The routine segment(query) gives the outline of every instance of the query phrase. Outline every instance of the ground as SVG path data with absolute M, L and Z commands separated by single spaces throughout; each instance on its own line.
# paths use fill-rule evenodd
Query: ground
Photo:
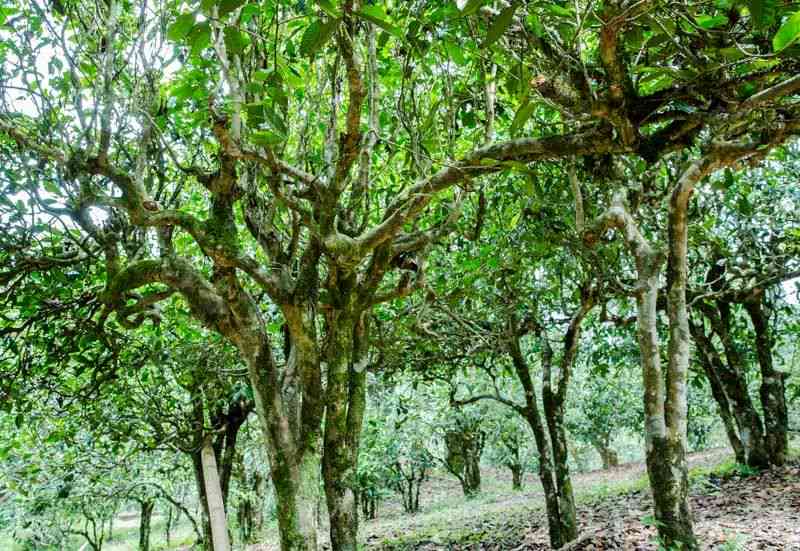
M 393 498 L 381 504 L 378 520 L 362 523 L 361 535 L 367 549 L 432 551 L 437 550 L 549 550 L 541 490 L 534 475 L 528 473 L 523 491 L 512 493 L 510 477 L 506 472 L 484 469 L 484 493 L 470 501 L 462 499 L 457 481 L 443 474 L 434 476 L 423 488 L 422 513 L 405 515 Z M 800 550 L 800 462 L 761 473 L 752 472 L 737 466 L 729 459 L 729 451 L 719 449 L 691 455 L 692 489 L 691 503 L 696 521 L 695 529 L 704 549 L 739 550 Z M 632 463 L 610 470 L 576 474 L 574 480 L 582 536 L 568 549 L 585 551 L 610 550 L 657 550 L 644 464 Z M 251 547 L 249 551 L 272 551 L 276 547 L 264 543 Z
M 751 549 L 800 550 L 800 462 L 761 473 L 743 472 L 730 461 L 726 449 L 691 455 L 692 481 L 691 505 L 695 516 L 697 534 L 704 549 Z M 382 519 L 364 524 L 363 531 L 368 546 L 376 549 L 455 550 L 489 549 L 530 550 L 549 549 L 546 525 L 542 508 L 542 495 L 531 475 L 524 492 L 495 494 L 499 488 L 490 488 L 482 498 L 456 503 L 447 498 L 435 498 L 435 492 L 455 493 L 457 486 L 437 479 L 429 505 L 431 511 L 404 518 L 389 510 Z M 569 549 L 592 550 L 613 549 L 636 550 L 658 550 L 643 463 L 632 463 L 607 471 L 595 471 L 574 476 L 581 533 L 579 540 Z
M 414 515 L 405 514 L 396 498 L 392 496 L 381 503 L 376 520 L 362 523 L 361 536 L 367 550 L 408 551 L 461 550 L 532 551 L 549 549 L 541 488 L 535 475 L 527 473 L 522 491 L 512 492 L 510 472 L 485 468 L 483 472 L 483 491 L 478 497 L 465 501 L 456 478 L 437 472 L 424 484 L 421 499 L 422 512 Z M 800 550 L 800 459 L 793 459 L 788 466 L 758 473 L 735 465 L 728 450 L 717 449 L 691 455 L 689 461 L 692 475 L 691 502 L 695 520 L 695 529 L 703 548 L 726 551 L 759 550 Z M 657 551 L 645 469 L 643 463 L 630 463 L 614 469 L 576 474 L 573 479 L 576 494 L 581 532 L 579 539 L 569 547 L 570 551 L 628 550 Z M 116 519 L 113 541 L 103 548 L 109 551 L 136 550 L 138 515 L 132 512 Z M 177 527 L 169 547 L 163 540 L 163 518 L 157 515 L 154 519 L 152 549 L 187 549 L 194 536 L 186 523 Z M 277 535 L 273 524 L 263 536 L 261 544 L 248 546 L 248 551 L 275 551 Z M 0 537 L 0 549 L 14 549 L 13 545 L 6 546 Z

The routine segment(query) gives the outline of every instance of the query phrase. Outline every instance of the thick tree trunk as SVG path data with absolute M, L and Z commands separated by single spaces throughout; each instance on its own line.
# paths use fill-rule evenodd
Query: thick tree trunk
M 472 430 L 453 430 L 444 435 L 447 452 L 446 465 L 449 471 L 458 478 L 465 496 L 471 497 L 480 492 L 481 481 L 480 466 L 480 457 L 482 453 L 484 437 L 483 433 Z
M 313 446 L 314 434 L 304 434 L 302 439 L 291 429 L 298 426 L 293 414 L 286 415 L 287 407 L 280 389 L 275 385 L 279 379 L 267 337 L 262 334 L 237 343 L 247 359 L 250 380 L 253 387 L 257 414 L 265 436 L 276 500 L 278 528 L 282 551 L 315 551 L 317 547 L 317 515 L 319 468 L 318 454 Z M 303 449 L 298 447 L 299 440 L 305 440 Z
M 200 452 L 203 472 L 203 478 L 210 520 L 213 551 L 231 551 L 226 517 L 219 474 L 217 468 L 215 453 L 210 439 L 206 439 Z
M 336 551 L 355 551 L 357 547 L 358 513 L 355 491 L 359 439 L 366 402 L 366 364 L 367 330 L 362 315 L 353 313 L 354 309 L 346 308 L 329 311 L 326 322 L 328 345 L 326 355 L 328 370 L 324 447 L 322 467 L 330 527 L 331 547 Z
M 142 500 L 140 503 L 140 515 L 139 538 L 139 551 L 149 551 L 150 549 L 151 522 L 155 501 L 151 500 Z
M 750 317 L 755 331 L 755 338 L 756 350 L 761 373 L 760 398 L 764 417 L 765 433 L 765 446 L 769 462 L 775 465 L 784 465 L 788 451 L 788 413 L 785 395 L 785 374 L 774 369 L 772 355 L 773 342 L 769 327 L 768 319 L 763 307 L 763 290 L 759 289 L 755 296 L 746 302 L 745 306 Z

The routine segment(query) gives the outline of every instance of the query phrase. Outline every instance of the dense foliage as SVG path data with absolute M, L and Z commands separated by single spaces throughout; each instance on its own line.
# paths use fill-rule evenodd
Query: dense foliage
M 191 527 L 191 541 L 217 551 L 258 539 L 274 527 L 281 550 L 357 549 L 360 519 L 374 519 L 383 501 L 396 493 L 408 514 L 424 507 L 425 484 L 435 472 L 450 472 L 470 500 L 481 492 L 481 468 L 506 469 L 516 490 L 526 471 L 535 471 L 544 493 L 550 542 L 557 549 L 580 535 L 571 472 L 641 457 L 646 461 L 659 537 L 664 547 L 698 548 L 688 500 L 687 452 L 727 440 L 739 462 L 753 469 L 785 464 L 799 390 L 797 284 L 800 268 L 797 174 L 800 152 L 792 138 L 800 132 L 800 11 L 793 2 L 727 0 L 675 2 L 609 0 L 0 0 L 0 499 L 0 528 L 25 548 L 58 548 L 80 539 L 101 550 L 121 510 L 138 510 L 140 549 L 149 549 L 152 518 L 166 519 L 166 540 L 178 518 Z

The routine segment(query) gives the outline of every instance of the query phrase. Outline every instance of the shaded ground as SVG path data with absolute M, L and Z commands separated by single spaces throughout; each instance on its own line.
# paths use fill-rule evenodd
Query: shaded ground
M 482 495 L 470 500 L 463 499 L 457 480 L 437 474 L 423 486 L 422 512 L 412 516 L 404 513 L 395 499 L 381 503 L 378 520 L 361 523 L 361 538 L 367 549 L 434 551 L 439 550 L 549 550 L 541 489 L 535 476 L 529 474 L 522 492 L 512 492 L 509 473 L 485 469 Z M 723 448 L 690 455 L 689 462 L 693 475 L 691 504 L 695 515 L 696 531 L 704 549 L 741 550 L 800 550 L 800 463 L 758 474 L 739 472 Z M 586 551 L 611 550 L 657 550 L 655 531 L 650 522 L 652 514 L 644 463 L 631 463 L 609 470 L 578 474 L 573 477 L 582 536 L 568 549 Z M 276 547 L 264 543 L 250 547 L 250 551 L 270 551 Z

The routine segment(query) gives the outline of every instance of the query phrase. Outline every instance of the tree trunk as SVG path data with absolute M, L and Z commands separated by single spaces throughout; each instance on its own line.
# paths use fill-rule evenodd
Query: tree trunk
M 445 434 L 445 442 L 447 450 L 446 465 L 449 471 L 458 478 L 465 496 L 471 497 L 480 492 L 481 479 L 480 470 L 480 457 L 483 450 L 483 443 L 484 435 L 478 431 L 468 430 L 453 430 Z
M 695 185 L 710 169 L 712 163 L 703 159 L 690 165 L 682 175 L 672 192 L 669 206 L 668 229 L 667 313 L 669 321 L 668 363 L 664 389 L 661 379 L 656 320 L 656 307 L 658 290 L 657 265 L 652 256 L 648 256 L 644 280 L 647 284 L 638 299 L 641 320 L 647 322 L 642 327 L 643 346 L 642 356 L 649 356 L 645 377 L 646 407 L 648 426 L 647 464 L 655 506 L 655 514 L 661 544 L 668 548 L 699 549 L 693 530 L 692 516 L 688 500 L 688 470 L 686 461 L 687 417 L 687 380 L 690 355 L 690 334 L 686 295 L 688 272 L 688 203 Z M 663 412 L 662 421 L 655 423 L 655 413 Z M 662 405 L 657 403 L 663 397 Z
M 699 360 L 710 386 L 712 395 L 718 406 L 718 411 L 723 422 L 730 445 L 734 452 L 736 461 L 741 464 L 747 464 L 748 457 L 753 456 L 745 448 L 739 435 L 739 420 L 742 416 L 736 417 L 733 412 L 723 385 L 718 374 L 724 369 L 719 366 L 721 359 L 714 348 L 712 343 L 705 334 L 701 326 L 691 323 L 690 328 L 696 344 Z
M 167 516 L 164 529 L 166 547 L 170 547 L 171 535 L 172 528 L 173 526 L 173 522 L 177 520 L 174 515 L 175 509 L 171 504 L 167 504 Z
M 760 398 L 764 417 L 765 433 L 765 446 L 769 461 L 775 465 L 784 465 L 788 451 L 788 413 L 785 395 L 785 374 L 775 369 L 773 365 L 772 354 L 773 342 L 769 327 L 768 318 L 763 307 L 764 290 L 758 289 L 752 298 L 744 304 L 751 319 L 755 332 L 755 338 L 756 350 L 761 373 Z
M 149 551 L 150 547 L 151 522 L 155 501 L 151 500 L 142 500 L 140 503 L 140 516 L 139 539 L 139 551 Z
M 689 358 L 689 329 L 686 299 L 687 271 L 687 218 L 688 202 L 695 184 L 713 168 L 713 162 L 704 158 L 690 165 L 672 191 L 669 207 L 668 228 L 669 255 L 667 285 L 667 306 L 669 321 L 668 367 L 666 377 L 662 369 L 657 322 L 657 304 L 662 256 L 642 234 L 635 220 L 628 211 L 623 190 L 615 193 L 611 206 L 584 235 L 584 242 L 591 245 L 610 228 L 619 228 L 635 261 L 636 269 L 637 338 L 639 343 L 644 392 L 646 459 L 660 541 L 663 547 L 680 547 L 691 550 L 697 549 L 688 501 L 688 474 L 686 462 L 686 386 Z
M 256 411 L 265 436 L 276 500 L 278 528 L 282 551 L 315 551 L 317 547 L 317 515 L 319 468 L 318 455 L 314 447 L 315 438 L 314 433 L 294 434 L 292 430 L 297 424 L 293 414 L 287 415 L 287 409 L 281 389 L 274 382 L 279 381 L 268 338 L 263 334 L 237 343 L 247 360 L 250 380 L 254 388 Z M 304 448 L 298 448 L 299 444 L 303 444 Z
M 618 466 L 619 464 L 618 453 L 610 447 L 607 441 L 602 441 L 598 440 L 592 443 L 601 458 L 603 470 L 607 470 Z
M 203 537 L 202 542 L 203 548 L 207 551 L 212 551 L 212 540 L 210 518 L 206 493 L 203 470 L 202 460 L 200 451 L 192 453 L 192 464 L 195 477 L 195 481 L 198 494 L 198 501 L 201 507 L 202 517 L 202 525 Z
M 200 453 L 202 465 L 204 486 L 207 499 L 213 546 L 213 551 L 231 551 L 230 542 L 220 480 L 217 468 L 215 453 L 210 438 L 206 438 Z
M 516 491 L 521 490 L 522 486 L 522 480 L 523 470 L 521 465 L 517 464 L 510 464 L 509 468 L 512 474 L 512 489 Z
M 362 314 L 353 314 L 350 308 L 329 311 L 326 320 L 328 343 L 326 354 L 328 369 L 323 461 L 322 465 L 330 528 L 331 547 L 337 551 L 357 551 L 358 513 L 355 492 L 359 440 L 366 401 L 366 369 L 367 328 Z
M 549 435 L 552 446 L 553 467 L 559 504 L 561 532 L 565 539 L 565 543 L 577 538 L 577 514 L 574 500 L 574 496 L 568 464 L 568 452 L 563 418 L 564 414 L 564 404 L 558 402 L 554 396 L 546 396 L 550 393 L 545 391 L 544 407 Z
M 577 537 L 576 527 L 573 523 L 573 532 L 564 530 L 569 524 L 562 521 L 561 505 L 552 458 L 551 446 L 543 423 L 541 419 L 529 368 L 521 352 L 519 344 L 519 338 L 515 336 L 509 340 L 509 353 L 511 357 L 519 380 L 525 392 L 526 406 L 520 413 L 524 416 L 533 433 L 539 455 L 539 476 L 544 492 L 549 535 L 551 546 L 556 550 Z
M 736 421 L 745 457 L 744 463 L 752 467 L 762 468 L 768 465 L 768 457 L 764 440 L 764 432 L 761 419 L 750 397 L 745 376 L 745 363 L 731 333 L 731 317 L 730 304 L 723 300 L 716 300 L 716 310 L 702 304 L 699 306 L 710 323 L 712 328 L 719 338 L 725 352 L 726 362 L 715 352 L 709 357 L 731 405 L 731 409 Z M 710 351 L 715 350 L 706 345 L 706 349 Z

